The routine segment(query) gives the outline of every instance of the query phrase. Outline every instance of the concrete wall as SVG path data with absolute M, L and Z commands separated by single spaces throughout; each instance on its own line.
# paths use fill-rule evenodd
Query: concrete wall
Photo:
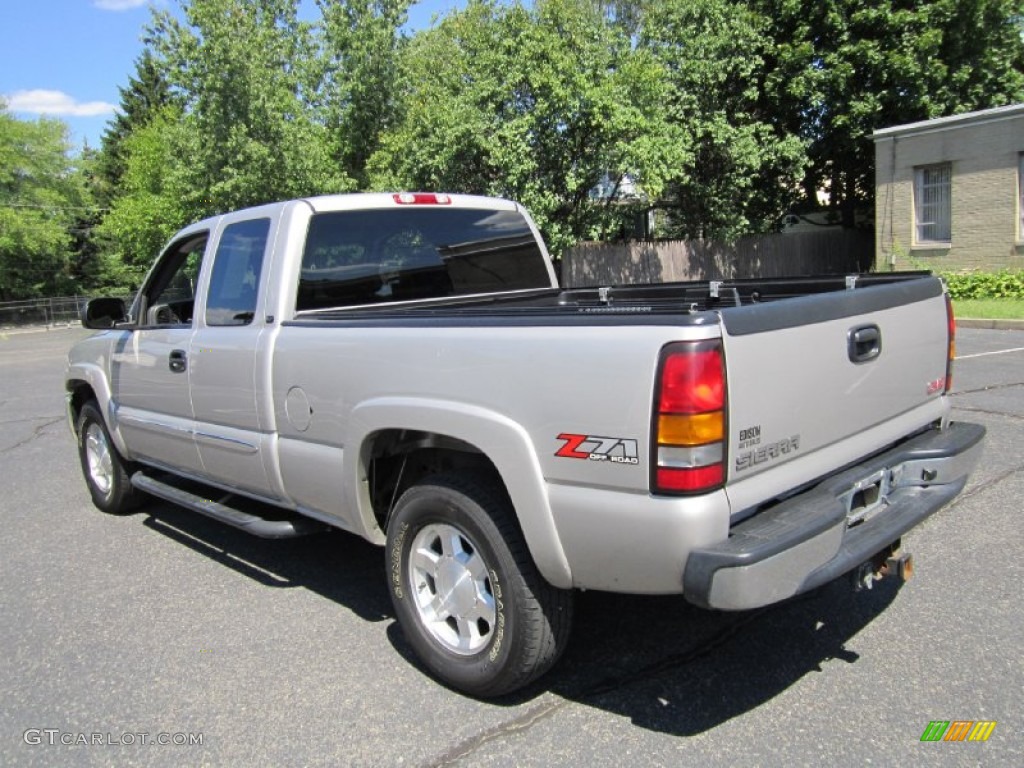
M 922 268 L 953 271 L 973 269 L 988 271 L 1024 269 L 1024 239 L 1020 234 L 1019 162 L 1024 149 L 1024 104 L 1021 104 L 882 130 L 874 133 L 876 162 L 876 266 L 878 270 Z M 920 245 L 915 242 L 914 191 L 914 167 L 950 162 L 951 166 L 951 242 L 948 246 Z

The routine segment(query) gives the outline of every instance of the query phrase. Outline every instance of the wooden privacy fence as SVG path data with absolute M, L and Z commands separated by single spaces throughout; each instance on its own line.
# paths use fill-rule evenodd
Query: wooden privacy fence
M 707 241 L 669 241 L 631 242 L 614 244 L 589 242 L 579 244 L 565 253 L 562 263 L 562 283 L 565 288 L 623 284 L 656 283 L 708 279 L 727 279 L 751 277 L 781 277 L 826 274 L 849 274 L 868 271 L 873 263 L 874 239 L 872 233 L 855 230 L 829 230 L 825 231 L 743 237 L 731 244 Z

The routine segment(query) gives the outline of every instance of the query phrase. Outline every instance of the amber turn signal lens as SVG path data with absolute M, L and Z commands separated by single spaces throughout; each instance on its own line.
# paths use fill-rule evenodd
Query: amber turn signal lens
M 658 443 L 664 445 L 679 445 L 684 446 L 701 445 L 723 440 L 724 434 L 723 415 L 721 411 L 708 413 L 684 415 L 672 414 L 663 414 L 658 417 Z

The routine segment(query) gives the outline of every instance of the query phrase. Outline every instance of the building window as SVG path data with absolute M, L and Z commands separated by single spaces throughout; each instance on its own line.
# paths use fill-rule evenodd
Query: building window
M 1018 193 L 1019 197 L 1018 216 L 1018 241 L 1024 241 L 1024 153 L 1019 154 L 1018 183 Z
M 920 167 L 915 169 L 915 202 L 916 240 L 917 244 L 938 243 L 951 243 L 951 164 L 943 164 Z

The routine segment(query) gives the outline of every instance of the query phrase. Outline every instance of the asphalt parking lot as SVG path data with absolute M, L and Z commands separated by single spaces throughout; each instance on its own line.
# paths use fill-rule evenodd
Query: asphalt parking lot
M 886 581 L 869 592 L 854 593 L 843 579 L 785 605 L 739 615 L 699 611 L 677 598 L 640 598 L 591 593 L 580 595 L 574 638 L 559 668 L 523 694 L 499 703 L 477 702 L 446 690 L 416 668 L 392 615 L 384 580 L 382 551 L 342 533 L 278 542 L 261 540 L 157 502 L 128 517 L 107 517 L 93 508 L 79 474 L 75 448 L 64 417 L 61 377 L 65 350 L 85 332 L 76 330 L 0 335 L 0 522 L 0 693 L 0 765 L 426 766 L 815 765 L 1024 765 L 1024 614 L 1021 595 L 1024 571 L 1024 332 L 961 329 L 955 373 L 955 418 L 983 423 L 989 430 L 984 460 L 963 495 L 905 539 L 916 560 L 916 578 L 901 587 Z M 922 732 L 932 720 L 996 721 L 988 742 L 921 742 Z

